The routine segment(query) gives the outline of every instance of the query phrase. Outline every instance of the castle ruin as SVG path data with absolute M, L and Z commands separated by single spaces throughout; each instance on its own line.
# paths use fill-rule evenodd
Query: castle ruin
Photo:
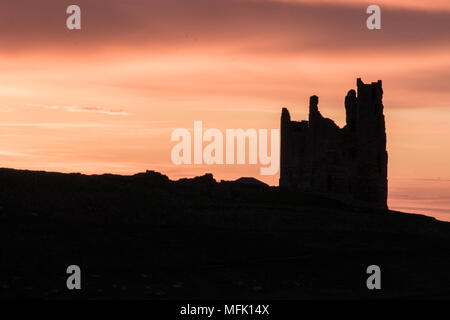
M 339 128 L 332 120 L 323 117 L 318 109 L 318 97 L 313 95 L 310 99 L 309 114 L 309 121 L 292 121 L 288 110 L 283 108 L 281 118 L 280 187 L 322 195 L 332 198 L 339 199 L 354 206 L 387 209 L 387 160 L 385 122 L 383 111 L 382 97 L 383 93 L 381 81 L 365 85 L 358 77 L 357 82 L 357 92 L 350 90 L 345 98 L 346 124 L 343 128 Z

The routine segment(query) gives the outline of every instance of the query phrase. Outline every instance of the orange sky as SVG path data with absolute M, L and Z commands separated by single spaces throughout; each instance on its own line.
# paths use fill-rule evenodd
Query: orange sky
M 382 30 L 372 31 L 365 28 L 366 8 L 369 2 L 356 0 L 340 1 L 280 1 L 180 0 L 80 1 L 42 0 L 36 2 L 3 0 L 0 4 L 0 162 L 3 167 L 69 172 L 130 174 L 148 169 L 157 170 L 176 178 L 213 172 L 217 180 L 253 176 L 275 185 L 279 176 L 259 177 L 259 166 L 173 166 L 169 153 L 175 143 L 169 140 L 174 128 L 192 128 L 194 120 L 203 120 L 203 127 L 224 128 L 279 128 L 280 108 L 288 107 L 294 120 L 307 119 L 307 103 L 311 94 L 318 94 L 322 114 L 333 119 L 342 127 L 345 123 L 344 98 L 348 90 L 355 87 L 357 76 L 367 82 L 383 80 L 389 159 L 389 203 L 391 208 L 428 214 L 450 221 L 450 30 L 450 3 L 446 1 L 405 1 L 378 1 L 382 11 Z M 65 7 L 75 3 L 82 8 L 82 31 L 68 31 L 65 25 Z

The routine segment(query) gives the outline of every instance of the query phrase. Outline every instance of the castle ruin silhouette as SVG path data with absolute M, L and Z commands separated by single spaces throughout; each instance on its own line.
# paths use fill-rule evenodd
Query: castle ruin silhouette
M 280 187 L 322 195 L 340 200 L 355 206 L 387 209 L 387 161 L 385 121 L 383 111 L 382 97 L 383 93 L 381 81 L 365 85 L 359 77 L 357 83 L 357 92 L 350 90 L 345 98 L 346 124 L 343 128 L 339 128 L 332 120 L 322 116 L 318 109 L 318 97 L 313 95 L 310 99 L 309 112 L 309 121 L 291 121 L 289 112 L 286 108 L 282 108 L 281 123 L 281 132 Z

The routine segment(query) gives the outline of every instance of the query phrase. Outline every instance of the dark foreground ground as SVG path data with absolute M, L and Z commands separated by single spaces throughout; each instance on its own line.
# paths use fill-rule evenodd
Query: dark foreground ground
M 217 183 L 209 176 L 174 182 L 159 174 L 150 172 L 129 177 L 107 175 L 99 176 L 68 175 L 0 169 L 0 298 L 34 298 L 57 299 L 74 298 L 167 299 L 283 299 L 410 298 L 450 298 L 450 223 L 439 222 L 432 218 L 395 212 L 373 212 L 346 207 L 336 202 L 311 196 L 283 192 L 275 188 L 226 182 Z M 82 268 L 82 290 L 74 292 L 66 289 L 66 267 L 75 264 Z M 380 265 L 382 273 L 382 291 L 369 291 L 366 286 L 366 268 L 371 264 Z

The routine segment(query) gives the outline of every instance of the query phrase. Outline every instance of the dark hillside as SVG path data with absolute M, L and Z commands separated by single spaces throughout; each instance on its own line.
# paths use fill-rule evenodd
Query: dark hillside
M 260 298 L 272 299 L 406 297 L 450 297 L 450 225 L 428 217 L 389 211 L 372 211 L 348 207 L 335 201 L 304 194 L 296 194 L 263 185 L 234 182 L 216 182 L 211 175 L 174 181 L 159 173 L 149 172 L 132 176 L 63 174 L 1 169 L 0 174 L 0 296 L 9 298 L 20 297 L 43 298 L 139 298 L 162 299 L 187 298 Z M 66 289 L 66 267 L 73 264 L 79 265 L 83 273 L 83 291 L 71 292 Z M 382 268 L 382 290 L 375 292 L 366 289 L 366 268 L 373 263 Z

